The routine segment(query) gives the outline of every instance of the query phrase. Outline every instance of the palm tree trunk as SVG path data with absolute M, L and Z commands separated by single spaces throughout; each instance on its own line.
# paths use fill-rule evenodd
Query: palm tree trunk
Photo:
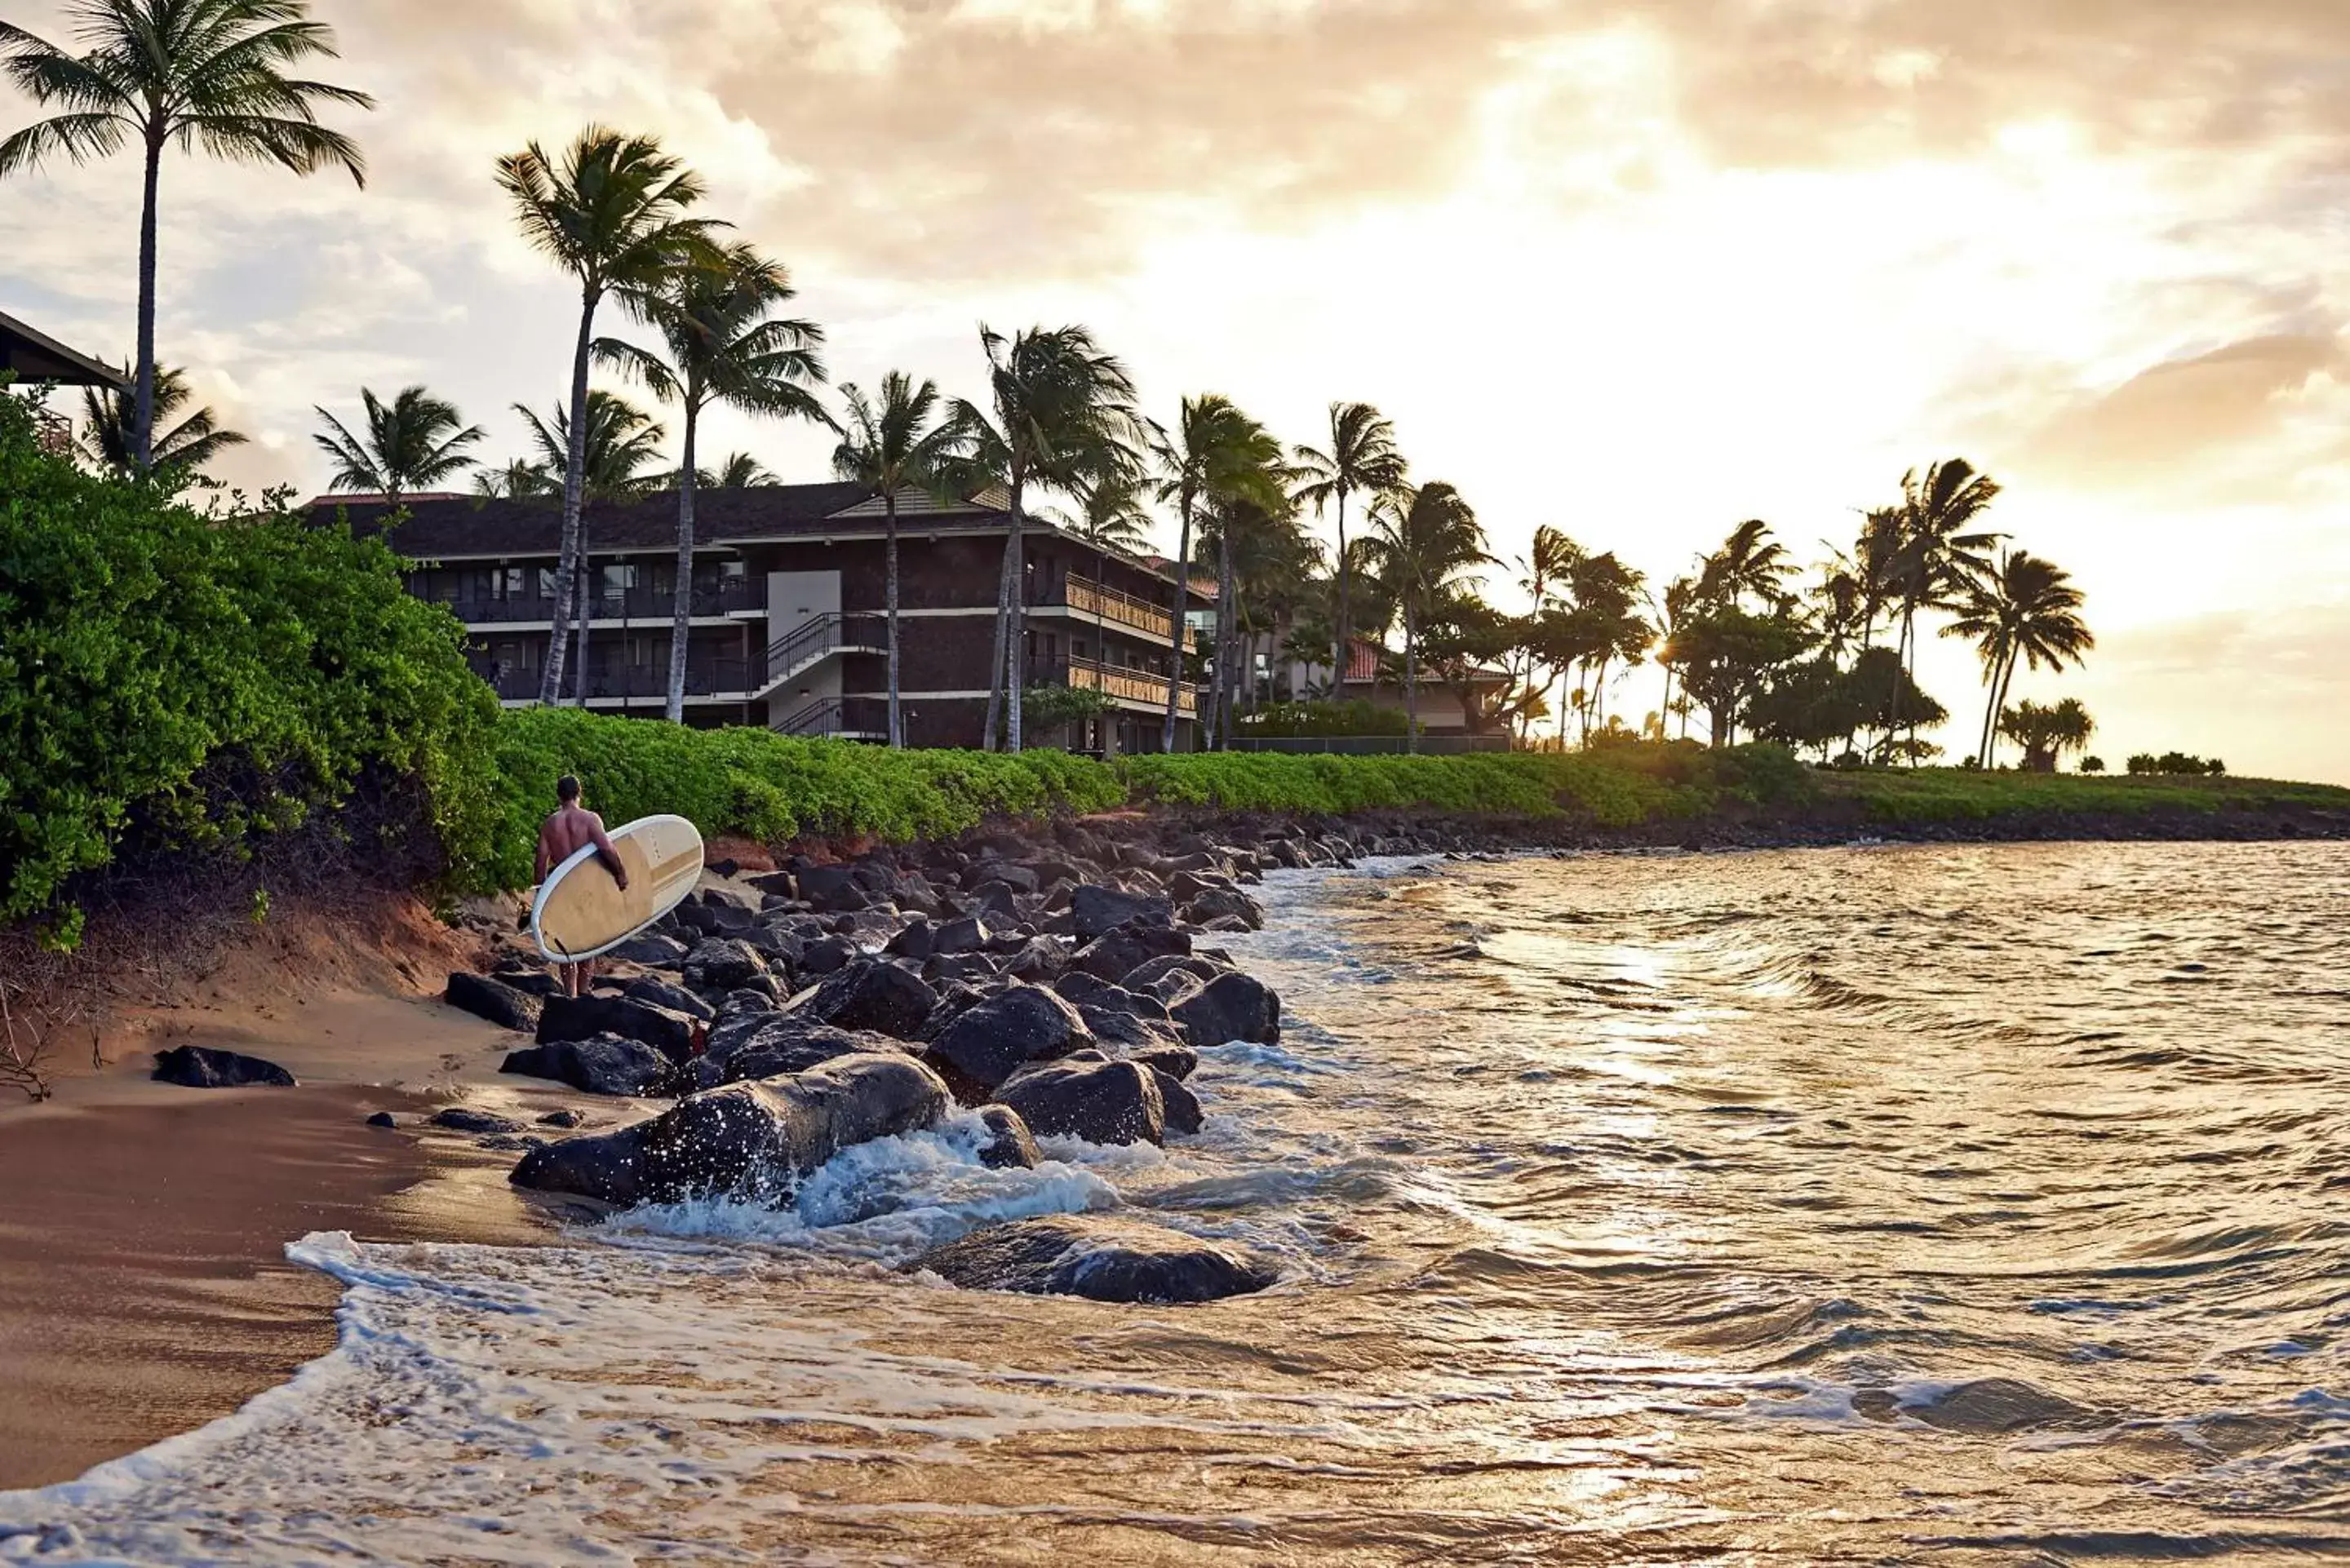
M 1406 701 L 1408 722 L 1408 750 L 1415 754 L 1419 750 L 1419 728 L 1417 707 L 1416 618 L 1410 600 L 1407 597 L 1404 607 L 1406 676 Z
M 2004 710 L 2016 662 L 2016 654 L 2011 653 L 2000 680 L 1993 701 L 1994 714 Z M 1984 766 L 1989 769 L 1996 759 L 1997 729 L 1995 719 L 1990 730 L 1986 748 Z
M 1975 759 L 1978 766 L 1988 769 L 1992 747 L 1993 728 L 2000 699 L 2000 687 L 2004 667 L 2004 659 L 1996 659 L 1987 677 L 1987 695 L 1985 717 L 1982 723 Z
M 1024 693 L 1025 681 L 1024 639 L 1025 603 L 1024 542 L 1021 517 L 1016 507 L 1014 513 L 1009 547 L 1007 579 L 1009 587 L 1010 617 L 1007 628 L 1006 723 L 1007 750 L 1014 754 L 1024 751 Z
M 143 474 L 151 471 L 152 438 L 156 379 L 155 328 L 158 264 L 158 222 L 160 162 L 163 143 L 160 138 L 151 137 L 146 144 L 140 244 L 137 336 L 137 375 L 131 446 L 138 472 Z
M 694 506 L 697 481 L 696 462 L 699 403 L 690 392 L 684 402 L 684 426 L 680 489 L 678 545 L 665 718 L 671 723 L 682 723 L 691 607 L 691 588 L 694 535 Z
M 588 695 L 590 639 L 596 603 L 594 567 L 588 554 L 583 526 L 579 566 L 580 569 L 577 599 L 578 611 L 575 618 L 574 680 L 574 705 L 585 708 Z
M 1336 495 L 1337 556 L 1337 609 L 1333 652 L 1331 701 L 1343 700 L 1343 682 L 1348 638 L 1350 575 L 1347 549 L 1345 521 L 1347 493 L 1342 486 Z
M 1241 640 L 1241 616 L 1232 563 L 1232 539 L 1236 520 L 1229 510 L 1220 535 L 1219 563 L 1219 623 L 1222 650 L 1217 661 L 1219 750 L 1229 750 L 1232 729 L 1232 710 L 1238 694 L 1238 650 Z
M 1171 626 L 1175 640 L 1162 730 L 1162 753 L 1175 750 L 1179 706 L 1179 696 L 1183 677 L 1185 641 L 1185 612 L 1188 597 L 1188 556 L 1191 539 L 1192 496 L 1187 492 L 1180 498 L 1179 549 L 1170 572 L 1175 580 Z
M 900 710 L 899 523 L 896 487 L 890 486 L 886 496 L 885 596 L 888 659 L 888 723 L 889 745 L 893 749 L 903 749 L 904 738 Z
M 999 723 L 1004 713 L 1004 698 L 1000 684 L 1010 671 L 1009 659 L 1016 653 L 1012 645 L 1013 601 L 1017 590 L 1016 574 L 1019 568 L 1019 514 L 1025 473 L 1015 464 L 1010 477 L 1010 518 L 999 583 L 999 597 L 983 742 L 983 750 L 997 751 Z
M 548 656 L 542 680 L 540 703 L 550 704 L 560 701 L 566 658 L 566 634 L 577 602 L 574 595 L 581 566 L 581 521 L 586 431 L 586 410 L 595 311 L 599 299 L 594 291 L 583 291 L 582 309 L 573 366 L 569 440 L 564 484 L 562 526 Z M 580 682 L 584 693 L 585 671 L 583 667 Z M 583 626 L 589 618 L 584 614 L 579 617 Z

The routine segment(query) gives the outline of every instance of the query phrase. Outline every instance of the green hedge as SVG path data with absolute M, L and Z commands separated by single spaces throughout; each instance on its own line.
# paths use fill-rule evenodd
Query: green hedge
M 1120 763 L 1137 802 L 1234 810 L 1338 815 L 1375 809 L 1419 809 L 1446 813 L 1532 816 L 1569 814 L 1611 828 L 1703 815 L 1730 801 L 1782 805 L 1804 798 L 1811 788 L 1809 771 L 1782 748 L 1764 745 L 1712 753 L 1692 744 L 1618 745 L 1578 753 L 1507 753 L 1448 756 L 1228 753 L 1135 756 Z
M 2021 815 L 2210 815 L 2234 811 L 2312 810 L 2350 813 L 2350 792 L 2332 785 L 2215 776 L 2125 776 L 1986 772 L 1969 769 L 1874 769 L 1823 774 L 1824 789 L 1833 796 L 1855 799 L 1870 817 L 1889 824 L 1980 821 Z
M 239 850 L 254 834 L 283 830 L 342 800 L 367 767 L 422 781 L 435 826 L 455 865 L 475 866 L 494 848 L 493 697 L 465 666 L 456 621 L 406 594 L 392 554 L 338 529 L 316 529 L 279 509 L 224 519 L 203 515 L 159 485 L 88 472 L 38 447 L 25 401 L 0 394 L 0 920 L 55 913 L 70 933 L 69 879 L 109 864 L 126 831 L 137 828 L 142 847 Z
M 499 730 L 498 763 L 502 819 L 495 855 L 482 872 L 482 885 L 516 887 L 528 883 L 537 822 L 553 807 L 555 781 L 567 772 L 579 775 L 589 806 L 614 823 L 660 812 L 686 816 L 707 836 L 724 834 L 775 844 L 809 832 L 851 835 L 894 842 L 951 835 L 995 815 L 1032 817 L 1116 808 L 1127 798 L 1116 774 L 1100 763 L 1056 751 L 1032 751 L 1014 755 L 951 751 L 905 751 L 786 737 L 752 727 L 702 731 L 564 709 L 529 709 L 506 713 Z

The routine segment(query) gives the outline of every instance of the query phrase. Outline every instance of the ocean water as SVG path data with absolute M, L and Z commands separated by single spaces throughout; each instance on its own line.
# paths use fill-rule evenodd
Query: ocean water
M 1164 1151 L 1054 1144 L 1036 1172 L 982 1169 L 968 1122 L 844 1153 L 781 1212 L 714 1204 L 641 1213 L 533 1251 L 301 1239 L 293 1255 L 344 1282 L 340 1348 L 232 1418 L 44 1492 L 0 1496 L 0 1561 L 169 1563 L 2018 1563 L 2329 1559 L 2350 1546 L 2350 846 L 2237 846 L 1915 847 L 1401 863 L 1269 879 L 1267 930 L 1231 945 L 1286 999 L 1283 1045 L 1210 1050 L 1197 1077 L 1208 1129 Z M 960 1292 L 899 1269 L 923 1247 L 994 1217 L 1116 1207 L 1276 1255 L 1284 1281 L 1263 1295 L 1197 1308 L 1149 1308 Z

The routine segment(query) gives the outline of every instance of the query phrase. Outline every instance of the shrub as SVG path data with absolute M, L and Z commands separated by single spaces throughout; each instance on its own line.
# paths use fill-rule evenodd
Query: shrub
M 51 911 L 69 919 L 70 879 L 105 867 L 134 833 L 141 850 L 240 852 L 252 836 L 285 830 L 342 801 L 369 769 L 421 781 L 450 860 L 462 868 L 490 854 L 495 828 L 494 776 L 489 762 L 496 701 L 465 665 L 457 622 L 405 593 L 393 555 L 341 529 L 313 529 L 273 502 L 262 514 L 222 521 L 200 515 L 161 483 L 86 472 L 39 448 L 26 405 L 0 396 L 0 920 Z
M 1347 736 L 1402 736 L 1409 732 L 1409 720 L 1400 709 L 1381 706 L 1364 699 L 1343 702 L 1292 701 L 1271 703 L 1242 721 L 1242 729 L 1247 735 L 1269 738 L 1293 738 Z
M 2079 773 L 2094 774 L 2104 774 L 2106 770 L 2106 765 L 2103 758 L 2095 755 L 2089 755 L 2083 758 L 2078 765 Z
M 794 738 L 746 726 L 704 731 L 561 707 L 509 711 L 499 726 L 497 754 L 500 823 L 496 847 L 480 878 L 484 885 L 518 887 L 529 882 L 537 823 L 553 807 L 555 781 L 567 772 L 578 775 L 588 805 L 615 823 L 660 812 L 686 816 L 706 836 L 727 834 L 776 844 L 804 834 L 836 834 L 897 842 L 953 835 L 995 815 L 1040 820 L 1056 813 L 1106 810 L 1124 804 L 1125 791 L 1117 774 L 1104 764 L 1054 750 L 1027 751 L 1016 755 L 953 751 L 893 751 L 843 742 Z

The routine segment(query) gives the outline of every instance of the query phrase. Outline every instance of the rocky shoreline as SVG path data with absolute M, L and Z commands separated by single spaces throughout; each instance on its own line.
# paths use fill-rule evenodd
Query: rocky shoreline
M 1240 968 L 1216 938 L 1263 924 L 1251 887 L 1274 867 L 1347 867 L 1362 857 L 1578 849 L 1798 847 L 1876 839 L 1949 843 L 2028 839 L 2339 836 L 2350 825 L 2311 813 L 2044 816 L 1892 828 L 1828 820 L 1705 819 L 1618 833 L 1551 819 L 1438 818 L 1399 813 L 1321 821 L 1245 815 L 1122 815 L 976 831 L 947 843 L 872 848 L 816 845 L 764 871 L 722 861 L 671 917 L 617 951 L 588 997 L 563 997 L 553 971 L 511 930 L 486 972 L 451 975 L 448 1002 L 533 1039 L 505 1057 L 504 1072 L 557 1082 L 589 1095 L 671 1099 L 671 1108 L 626 1125 L 549 1142 L 550 1129 L 479 1126 L 490 1147 L 521 1152 L 513 1185 L 598 1211 L 712 1199 L 787 1204 L 799 1181 L 843 1147 L 975 1115 L 984 1164 L 1034 1166 L 1040 1135 L 1104 1144 L 1163 1143 L 1197 1135 L 1204 1111 L 1188 1084 L 1203 1046 L 1280 1039 L 1280 997 Z M 1263 1261 L 1127 1217 L 1082 1215 L 1010 1221 L 937 1249 L 910 1263 L 966 1285 L 1149 1301 L 1196 1301 L 1264 1287 L 1274 1275 Z
M 492 1147 L 521 1150 L 513 1185 L 595 1211 L 711 1199 L 786 1205 L 800 1180 L 848 1145 L 961 1121 L 983 1165 L 1035 1167 L 1041 1136 L 1106 1145 L 1161 1144 L 1198 1135 L 1205 1114 L 1188 1083 L 1206 1046 L 1280 1040 L 1280 997 L 1240 968 L 1216 938 L 1263 925 L 1253 886 L 1271 868 L 1349 866 L 1361 856 L 1439 852 L 1451 846 L 1435 835 L 1232 822 L 1214 829 L 1136 815 L 973 833 L 951 842 L 840 856 L 800 854 L 764 872 L 720 862 L 671 917 L 616 951 L 588 996 L 563 996 L 554 972 L 517 934 L 503 930 L 487 971 L 450 976 L 449 1003 L 533 1038 L 506 1056 L 503 1070 L 596 1095 L 673 1100 L 665 1111 L 568 1138 L 455 1112 Z M 1011 1220 L 931 1251 L 909 1264 L 967 1286 L 1156 1302 L 1201 1301 L 1266 1287 L 1275 1273 L 1265 1261 L 1127 1216 L 1087 1214 Z

